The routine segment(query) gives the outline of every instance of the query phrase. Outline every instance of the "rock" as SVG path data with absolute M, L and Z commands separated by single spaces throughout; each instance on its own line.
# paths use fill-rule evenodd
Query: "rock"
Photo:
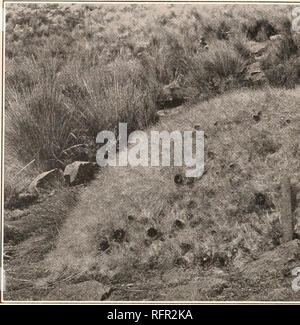
M 158 110 L 157 113 L 158 116 L 161 117 L 166 115 L 168 114 L 164 111 L 166 110 Z
M 253 84 L 262 84 L 266 82 L 267 80 L 267 79 L 265 75 L 260 66 L 260 64 L 259 62 L 255 62 L 247 67 L 245 75 L 245 81 L 249 82 Z
M 269 39 L 273 41 L 280 40 L 282 39 L 282 35 L 280 34 L 275 35 L 270 36 L 270 38 Z
M 255 55 L 260 55 L 264 53 L 268 47 L 268 43 L 264 42 L 261 42 L 249 41 L 246 46 L 251 53 Z
M 71 301 L 102 301 L 108 298 L 112 292 L 111 288 L 95 280 L 90 280 L 92 281 L 87 281 L 75 284 L 68 284 L 60 283 L 56 288 L 52 289 L 46 298 L 46 300 Z
M 174 225 L 176 228 L 183 229 L 185 226 L 185 224 L 183 220 L 177 219 L 174 221 Z
M 40 188 L 45 189 L 49 187 L 57 182 L 62 180 L 63 177 L 62 172 L 60 169 L 56 168 L 51 170 L 50 171 L 44 172 L 37 176 L 31 183 L 28 188 L 30 192 L 32 192 Z
M 24 236 L 22 232 L 17 227 L 12 225 L 4 224 L 4 243 L 13 242 L 11 243 L 16 244 L 18 243 L 24 239 Z
M 98 168 L 96 163 L 80 161 L 76 161 L 71 164 L 67 165 L 64 171 L 64 176 L 65 180 L 68 185 L 77 185 L 83 183 L 92 179 L 97 169 Z

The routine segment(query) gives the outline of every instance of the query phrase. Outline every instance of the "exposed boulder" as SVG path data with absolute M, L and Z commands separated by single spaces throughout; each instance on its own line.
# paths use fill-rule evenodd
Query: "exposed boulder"
M 180 219 L 176 219 L 174 222 L 174 224 L 175 228 L 182 229 L 185 227 L 185 223 L 184 221 Z
M 250 83 L 252 84 L 261 85 L 265 83 L 266 83 L 267 79 L 265 74 L 262 70 L 259 62 L 255 62 L 247 67 L 245 75 L 245 81 Z
M 282 38 L 282 35 L 281 34 L 278 34 L 270 36 L 270 40 L 274 41 L 279 40 L 283 39 Z
M 98 168 L 97 164 L 96 163 L 81 161 L 76 161 L 71 164 L 67 165 L 64 171 L 64 176 L 65 180 L 68 185 L 77 185 L 93 179 L 95 173 Z
M 247 41 L 247 47 L 251 54 L 258 56 L 262 55 L 267 49 L 268 48 L 268 44 L 267 42 L 263 42 L 263 43 L 253 41 L 249 41 L 248 43 Z
M 31 183 L 28 188 L 30 192 L 32 192 L 39 189 L 40 188 L 45 189 L 53 185 L 57 182 L 61 181 L 63 178 L 63 174 L 61 170 L 57 168 L 56 168 L 49 171 L 44 172 L 37 176 Z

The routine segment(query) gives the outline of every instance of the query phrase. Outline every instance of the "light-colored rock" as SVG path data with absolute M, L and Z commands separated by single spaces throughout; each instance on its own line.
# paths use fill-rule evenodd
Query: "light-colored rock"
M 54 184 L 54 183 L 62 180 L 63 179 L 63 175 L 61 170 L 57 168 L 44 172 L 37 176 L 31 183 L 28 188 L 30 192 L 36 190 L 38 190 L 40 188 L 46 189 L 47 188 Z
M 260 64 L 259 62 L 255 62 L 247 67 L 246 73 L 245 76 L 245 80 L 250 82 L 252 83 L 259 84 L 267 82 L 265 81 L 267 80 L 265 75 L 260 66 Z
M 67 165 L 64 171 L 64 177 L 67 184 L 72 185 L 77 185 L 83 183 L 92 179 L 98 167 L 96 163 L 80 161 L 76 161 L 71 164 Z
M 260 42 L 250 41 L 247 43 L 247 47 L 251 53 L 257 55 L 261 55 L 268 47 L 268 43 L 264 42 Z
M 270 40 L 274 41 L 279 40 L 283 39 L 282 38 L 282 35 L 280 34 L 276 34 L 278 35 L 274 35 L 270 36 Z

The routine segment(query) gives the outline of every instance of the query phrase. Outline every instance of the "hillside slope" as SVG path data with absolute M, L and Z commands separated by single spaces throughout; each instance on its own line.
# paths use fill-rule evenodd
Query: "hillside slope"
M 185 107 L 179 112 L 162 118 L 151 130 L 192 130 L 195 126 L 206 133 L 205 154 L 205 175 L 191 183 L 186 179 L 179 185 L 174 183 L 174 175 L 184 173 L 183 167 L 111 167 L 103 169 L 95 181 L 82 193 L 78 204 L 70 214 L 60 232 L 56 248 L 45 258 L 44 265 L 50 275 L 39 283 L 41 288 L 52 287 L 47 299 L 51 299 L 51 291 L 63 284 L 64 298 L 80 300 L 74 290 L 68 294 L 68 287 L 81 282 L 97 281 L 113 287 L 114 291 L 109 299 L 116 300 L 154 299 L 161 300 L 179 299 L 186 300 L 292 299 L 300 298 L 290 290 L 290 270 L 284 272 L 280 267 L 290 267 L 299 264 L 299 247 L 296 241 L 290 243 L 291 247 L 280 246 L 280 216 L 278 205 L 281 175 L 288 170 L 296 188 L 299 184 L 300 144 L 300 114 L 299 109 L 300 89 L 291 90 L 267 89 L 257 91 L 239 91 L 190 107 Z M 264 261 L 266 274 L 272 269 L 271 276 L 263 289 L 260 285 L 260 275 L 252 280 L 251 265 L 258 263 L 262 254 L 275 249 L 275 256 L 279 251 L 278 274 L 272 263 Z M 292 260 L 293 265 L 286 264 L 285 258 Z M 251 272 L 244 278 L 241 272 Z M 289 255 L 296 253 L 296 258 L 291 259 Z M 178 284 L 185 285 L 176 291 Z

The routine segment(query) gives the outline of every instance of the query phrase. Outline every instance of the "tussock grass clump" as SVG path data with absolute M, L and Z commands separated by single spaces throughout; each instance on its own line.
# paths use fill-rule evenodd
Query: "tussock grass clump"
M 216 41 L 211 45 L 207 51 L 203 53 L 199 58 L 195 58 L 191 63 L 191 67 L 188 76 L 190 84 L 196 89 L 200 95 L 204 96 L 211 97 L 217 94 L 221 94 L 227 90 L 238 88 L 241 84 L 241 79 L 243 71 L 245 67 L 245 61 L 241 55 L 235 50 L 234 45 L 225 41 Z
M 15 102 L 11 103 L 10 109 L 6 115 L 7 121 L 6 136 L 6 140 L 9 145 L 14 148 L 20 160 L 24 162 L 28 162 L 35 158 L 39 161 L 41 165 L 45 164 L 44 168 L 51 168 L 59 164 L 62 151 L 72 144 L 72 139 L 70 134 L 72 131 L 72 126 L 70 119 L 72 112 L 67 110 L 64 106 L 60 94 L 48 84 L 39 84 L 35 91 L 29 93 L 23 98 L 17 97 Z

